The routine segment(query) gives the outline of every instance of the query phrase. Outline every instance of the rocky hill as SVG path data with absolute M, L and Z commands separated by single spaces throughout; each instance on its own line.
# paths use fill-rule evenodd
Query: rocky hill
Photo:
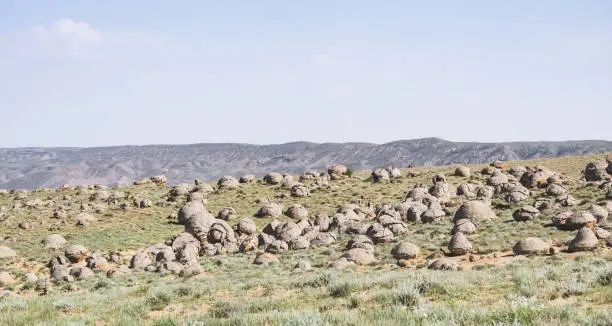
M 240 175 L 250 173 L 260 175 L 270 171 L 300 173 L 312 169 L 325 169 L 333 163 L 341 163 L 356 171 L 390 165 L 401 167 L 412 165 L 443 165 L 460 163 L 467 164 L 485 163 L 497 160 L 520 160 L 549 157 L 584 155 L 612 152 L 612 142 L 606 141 L 530 142 L 500 143 L 474 143 L 452 142 L 436 138 L 421 139 L 396 141 L 384 144 L 358 143 L 322 143 L 297 142 L 275 145 L 222 144 L 164 145 L 82 148 L 0 148 L 0 188 L 13 189 L 21 188 L 56 187 L 62 184 L 86 184 L 127 185 L 137 178 L 165 174 L 171 184 L 191 181 L 196 178 L 207 180 L 214 179 L 224 175 Z

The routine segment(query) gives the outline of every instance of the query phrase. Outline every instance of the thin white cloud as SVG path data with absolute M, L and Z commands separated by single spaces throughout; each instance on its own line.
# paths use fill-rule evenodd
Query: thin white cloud
M 101 32 L 93 28 L 86 22 L 77 22 L 71 19 L 65 18 L 56 21 L 47 26 L 38 25 L 30 27 L 29 31 L 40 45 L 46 46 L 50 46 L 62 49 L 77 50 L 83 46 L 99 44 L 104 37 Z

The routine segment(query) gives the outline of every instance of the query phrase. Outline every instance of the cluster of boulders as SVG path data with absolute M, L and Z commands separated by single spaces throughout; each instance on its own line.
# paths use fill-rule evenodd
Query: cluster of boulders
M 612 159 L 609 158 L 604 161 L 593 161 L 588 163 L 583 171 L 584 176 L 586 181 L 588 182 L 609 181 L 612 175 Z
M 313 190 L 329 185 L 329 181 L 339 179 L 345 176 L 347 169 L 341 165 L 335 165 L 326 172 L 308 171 L 299 177 L 299 182 L 296 182 L 292 176 L 288 174 L 282 174 L 275 172 L 267 173 L 260 181 L 268 185 L 278 186 L 291 192 L 286 196 L 301 197 L 306 197 L 310 195 Z M 233 189 L 237 188 L 242 184 L 248 184 L 256 181 L 257 179 L 253 174 L 243 176 L 238 180 L 231 176 L 222 176 L 217 182 L 217 189 Z M 211 188 L 211 192 L 215 191 Z
M 101 272 L 109 277 L 126 275 L 131 272 L 127 265 L 123 264 L 123 258 L 121 254 L 117 252 L 112 252 L 105 255 L 98 251 L 91 252 L 86 248 L 80 245 L 69 245 L 65 238 L 58 234 L 51 234 L 42 241 L 44 248 L 56 250 L 62 250 L 64 254 L 54 256 L 47 264 L 50 273 L 49 277 L 40 277 L 34 273 L 29 272 L 24 275 L 24 281 L 27 283 L 38 283 L 37 288 L 44 294 L 50 292 L 53 283 L 70 282 L 89 278 Z M 5 281 L 12 282 L 12 276 L 4 271 Z
M 166 176 L 164 175 L 158 175 L 148 178 L 144 178 L 138 179 L 134 181 L 134 185 L 138 185 L 151 184 L 151 183 L 161 185 L 166 185 L 168 180 Z
M 49 189 L 39 189 L 34 191 L 20 190 L 7 191 L 5 195 L 13 195 L 13 206 L 9 208 L 18 211 L 24 209 L 38 211 L 38 214 L 34 214 L 37 218 L 20 221 L 17 226 L 23 230 L 29 230 L 36 226 L 44 226 L 50 231 L 57 231 L 68 225 L 75 225 L 81 227 L 86 227 L 97 220 L 96 214 L 104 214 L 110 209 L 119 209 L 126 210 L 132 207 L 146 209 L 158 204 L 147 198 L 139 198 L 130 193 L 114 190 L 109 190 L 100 185 L 87 185 L 75 186 L 64 185 L 57 189 L 55 194 L 41 195 L 41 193 L 54 191 Z M 41 214 L 49 214 L 49 220 L 40 218 Z M 0 212 L 0 218 L 6 212 Z M 61 195 L 57 195 L 58 191 Z M 7 209 L 5 205 L 3 209 Z
M 373 182 L 380 182 L 389 181 L 393 179 L 396 179 L 401 177 L 401 170 L 392 166 L 390 166 L 385 168 L 380 168 L 374 169 L 371 173 L 371 175 Z
M 330 263 L 329 267 L 342 268 L 352 265 L 368 265 L 378 261 L 374 254 L 377 245 L 391 242 L 408 232 L 411 223 L 439 223 L 452 217 L 452 225 L 446 255 L 451 256 L 471 255 L 473 249 L 469 237 L 483 224 L 497 217 L 491 203 L 517 207 L 511 217 L 518 222 L 534 221 L 542 216 L 552 216 L 552 225 L 562 230 L 578 232 L 568 244 L 568 251 L 595 250 L 603 241 L 612 247 L 612 235 L 604 228 L 612 205 L 612 162 L 590 162 L 584 169 L 585 181 L 608 190 L 604 203 L 593 204 L 587 210 L 575 211 L 578 202 L 568 191 L 572 181 L 544 167 L 510 167 L 503 162 L 497 161 L 479 172 L 472 173 L 468 167 L 457 167 L 453 176 L 468 179 L 455 188 L 443 174 L 435 175 L 429 185 L 419 184 L 408 190 L 402 202 L 396 204 L 384 203 L 377 205 L 358 203 L 340 205 L 333 216 L 322 214 L 311 215 L 307 206 L 297 203 L 286 206 L 267 198 L 258 202 L 262 205 L 253 217 L 236 219 L 237 212 L 232 207 L 223 207 L 214 215 L 208 211 L 207 197 L 218 190 L 238 188 L 242 184 L 255 182 L 278 186 L 297 198 L 310 196 L 313 190 L 352 174 L 344 165 L 334 165 L 325 172 L 310 171 L 303 174 L 296 183 L 290 175 L 271 172 L 258 181 L 253 175 L 245 175 L 238 180 L 230 176 L 224 176 L 214 185 L 197 181 L 193 184 L 182 183 L 169 188 L 167 201 L 184 203 L 173 216 L 184 228 L 184 232 L 162 243 L 155 244 L 133 255 L 127 265 L 119 253 L 102 254 L 99 250 L 91 253 L 83 246 L 71 245 L 59 234 L 51 234 L 44 241 L 44 248 L 64 251 L 64 255 L 56 256 L 48 263 L 52 283 L 86 278 L 101 272 L 111 277 L 141 271 L 180 275 L 187 277 L 203 273 L 199 257 L 251 252 L 257 255 L 252 263 L 263 265 L 278 262 L 278 254 L 290 250 L 301 250 L 331 245 L 347 234 L 351 237 L 342 255 Z M 126 210 L 130 207 L 147 208 L 155 205 L 152 201 L 119 191 L 108 190 L 101 186 L 65 186 L 57 190 L 66 193 L 61 201 L 30 196 L 26 190 L 5 191 L 0 193 L 14 196 L 16 208 L 51 209 L 54 218 L 63 223 L 71 217 L 78 226 L 85 227 L 97 221 L 94 213 L 101 214 L 109 207 L 116 206 Z M 538 237 L 520 239 L 511 250 L 516 255 L 542 255 L 556 252 L 551 244 Z M 420 247 L 404 240 L 393 247 L 391 253 L 400 266 L 406 266 L 420 255 Z M 375 169 L 371 172 L 372 182 L 385 182 L 401 177 L 400 169 L 389 167 Z M 440 258 L 426 264 L 429 269 L 456 270 L 461 268 L 455 259 Z M 135 184 L 167 184 L 167 179 L 163 176 L 138 180 Z M 87 194 L 85 202 L 74 205 L 67 190 L 76 190 L 78 195 Z M 17 255 L 11 248 L 0 246 L 0 258 Z M 273 219 L 259 230 L 255 221 L 259 218 Z M 11 282 L 11 275 L 0 274 L 0 284 Z M 32 228 L 28 222 L 21 222 L 18 227 L 25 230 Z M 309 264 L 302 263 L 297 269 L 308 270 Z M 280 221 L 283 215 L 290 220 Z

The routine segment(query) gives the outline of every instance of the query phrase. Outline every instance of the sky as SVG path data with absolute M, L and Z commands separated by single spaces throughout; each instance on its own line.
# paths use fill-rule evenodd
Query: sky
M 164 1 L 0 0 L 0 147 L 44 147 L 211 143 L 226 142 L 273 144 L 296 141 L 384 143 L 395 140 L 434 137 L 455 141 L 477 141 L 486 142 L 598 139 L 612 140 L 612 0 L 473 1 L 398 1 L 330 0 L 292 1 L 274 0 Z

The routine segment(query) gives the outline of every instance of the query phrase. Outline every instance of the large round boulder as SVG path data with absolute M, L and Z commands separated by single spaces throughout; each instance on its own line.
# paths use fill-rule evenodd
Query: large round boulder
M 283 212 L 282 213 L 283 208 L 281 204 L 275 203 L 265 203 L 259 210 L 256 216 L 260 218 L 277 218 L 281 216 Z
M 496 170 L 487 181 L 487 185 L 495 187 L 504 184 L 508 183 L 508 176 L 498 170 Z
M 468 219 L 476 226 L 481 224 L 497 217 L 489 205 L 485 202 L 476 200 L 477 201 L 468 201 L 463 203 L 455 213 L 453 221 L 464 219 Z
M 255 180 L 255 176 L 251 174 L 248 174 L 241 177 L 240 176 L 239 182 L 242 183 L 250 183 L 254 181 Z
M 347 249 L 351 249 L 358 248 L 364 249 L 369 252 L 374 252 L 375 243 L 368 237 L 364 235 L 355 235 L 347 244 Z
M 188 220 L 194 216 L 208 213 L 207 212 L 203 201 L 189 201 L 179 209 L 178 214 L 178 223 L 185 224 Z
M 220 189 L 230 189 L 239 187 L 239 182 L 238 180 L 231 176 L 224 176 L 219 179 L 217 183 Z
M 309 187 L 303 184 L 297 183 L 291 187 L 291 196 L 296 197 L 305 197 L 310 196 L 310 191 Z
M 392 256 L 397 260 L 406 259 L 414 259 L 419 255 L 420 251 L 419 247 L 414 244 L 410 242 L 405 241 L 400 243 L 393 248 L 391 252 Z
M 583 211 L 574 213 L 566 212 L 561 213 L 552 219 L 553 224 L 560 229 L 565 230 L 577 230 L 587 226 L 591 226 L 596 223 L 596 219 L 593 215 L 588 212 Z
M 235 237 L 234 232 L 229 224 L 223 220 L 216 219 L 211 226 L 207 236 L 208 243 L 213 243 L 211 244 L 219 243 L 225 246 L 229 244 L 235 244 L 237 241 Z
M 463 183 L 462 185 L 461 183 L 457 189 L 456 194 L 459 196 L 464 196 L 465 198 L 472 199 L 477 197 L 477 193 L 479 186 L 479 185 L 472 183 Z
M 427 211 L 428 207 L 426 205 L 419 202 L 412 202 L 406 212 L 406 219 L 404 220 L 411 222 L 417 222 L 421 221 L 422 214 L 426 211 Z
M 595 249 L 598 245 L 599 241 L 592 229 L 588 228 L 581 228 L 575 238 L 569 243 L 568 247 L 568 251 L 572 252 L 581 251 L 589 251 Z
M 541 167 L 538 167 L 534 170 L 526 172 L 522 175 L 520 179 L 520 183 L 524 186 L 528 188 L 542 187 L 547 185 L 547 180 L 553 173 L 545 168 Z
M 262 252 L 264 253 L 259 253 L 257 254 L 255 260 L 254 258 L 253 264 L 260 265 L 267 265 L 277 263 L 279 262 L 278 257 L 274 254 L 267 252 Z
M 455 169 L 455 176 L 460 177 L 464 177 L 469 178 L 471 174 L 470 170 L 468 167 L 462 166 L 460 166 Z
M 421 219 L 422 223 L 439 223 L 445 218 L 446 214 L 445 212 L 440 205 L 431 205 L 433 206 L 428 209 L 421 215 Z
M 361 248 L 354 248 L 349 250 L 341 257 L 346 259 L 359 265 L 368 265 L 373 263 L 377 261 L 373 254 L 373 253 Z
M 331 222 L 331 218 L 326 214 L 323 213 L 315 215 L 315 216 L 313 220 L 313 225 L 318 226 L 319 230 L 323 232 L 328 231 L 330 227 Z
M 526 205 L 515 211 L 512 216 L 515 221 L 529 221 L 533 220 L 539 215 L 540 211 L 534 207 L 529 205 Z
M 263 179 L 265 183 L 266 183 L 270 185 L 277 185 L 283 182 L 283 176 L 279 173 L 273 172 L 269 172 L 271 173 L 266 174 Z
M 207 212 L 202 212 L 193 216 L 186 221 L 185 226 L 185 232 L 189 233 L 202 242 L 206 241 L 208 233 L 212 224 L 216 221 L 215 217 L 211 214 Z
M 274 236 L 279 239 L 287 243 L 301 235 L 303 229 L 299 225 L 291 221 L 287 221 L 289 222 L 284 222 L 279 224 L 274 230 Z
M 193 185 L 185 183 L 181 183 L 172 187 L 169 192 L 170 196 L 175 197 L 187 195 L 189 192 L 193 190 Z
M 467 237 L 461 232 L 456 232 L 452 237 L 449 243 L 448 248 L 452 255 L 464 255 L 468 253 L 472 250 L 472 246 Z
M 303 205 L 299 204 L 294 204 L 290 206 L 289 206 L 284 214 L 288 217 L 295 219 L 303 219 L 308 217 L 308 211 Z
M 471 220 L 467 219 L 460 219 L 453 222 L 454 225 L 451 234 L 461 233 L 468 234 L 474 233 L 476 230 L 476 226 Z
M 602 225 L 606 225 L 607 223 L 607 219 L 610 213 L 608 211 L 604 206 L 596 205 L 591 205 L 588 212 L 594 216 L 596 218 L 597 224 Z
M 585 180 L 590 182 L 593 181 L 600 181 L 607 177 L 607 173 L 606 170 L 608 166 L 607 162 L 599 161 L 592 161 L 594 162 L 589 162 L 586 166 L 584 170 L 584 174 Z
M 371 173 L 372 180 L 377 183 L 380 182 L 388 181 L 390 180 L 390 176 L 389 171 L 383 168 L 376 168 L 378 169 L 374 169 Z
M 540 255 L 544 255 L 549 253 L 551 248 L 550 244 L 536 237 L 530 237 L 519 240 L 513 247 L 512 250 L 514 255 L 533 255 L 531 254 Z
M 431 263 L 428 265 L 428 269 L 437 270 L 457 271 L 459 269 L 459 265 L 454 260 L 446 258 L 441 258 L 436 260 L 435 260 Z
M 330 176 L 332 180 L 336 180 L 340 178 L 341 178 L 348 173 L 348 169 L 346 166 L 338 164 L 334 164 L 328 169 L 328 173 Z
M 520 180 L 525 173 L 529 171 L 528 170 L 526 167 L 522 166 L 516 166 L 509 169 L 508 173 L 513 176 L 518 180 Z
M 217 219 L 220 219 L 226 221 L 230 220 L 231 217 L 235 215 L 236 215 L 236 211 L 234 208 L 230 207 L 223 207 L 221 208 L 220 208 L 217 214 Z
M 256 225 L 252 219 L 248 218 L 243 218 L 235 227 L 235 231 L 240 234 L 251 235 L 256 233 L 257 229 Z
M 64 247 L 67 243 L 66 239 L 62 236 L 58 234 L 52 234 L 47 236 L 43 242 L 44 248 L 53 249 L 60 249 Z
M 374 223 L 367 229 L 366 234 L 371 238 L 374 243 L 381 243 L 390 242 L 394 237 L 394 236 L 393 232 L 389 229 L 384 227 L 382 224 L 378 223 Z
M 68 259 L 70 262 L 75 263 L 81 262 L 87 258 L 89 254 L 88 250 L 84 246 L 78 245 L 72 245 L 65 249 L 65 255 Z
M 311 248 L 318 247 L 327 246 L 333 243 L 337 240 L 337 236 L 335 233 L 331 232 L 319 232 L 313 240 L 311 240 L 310 246 Z

